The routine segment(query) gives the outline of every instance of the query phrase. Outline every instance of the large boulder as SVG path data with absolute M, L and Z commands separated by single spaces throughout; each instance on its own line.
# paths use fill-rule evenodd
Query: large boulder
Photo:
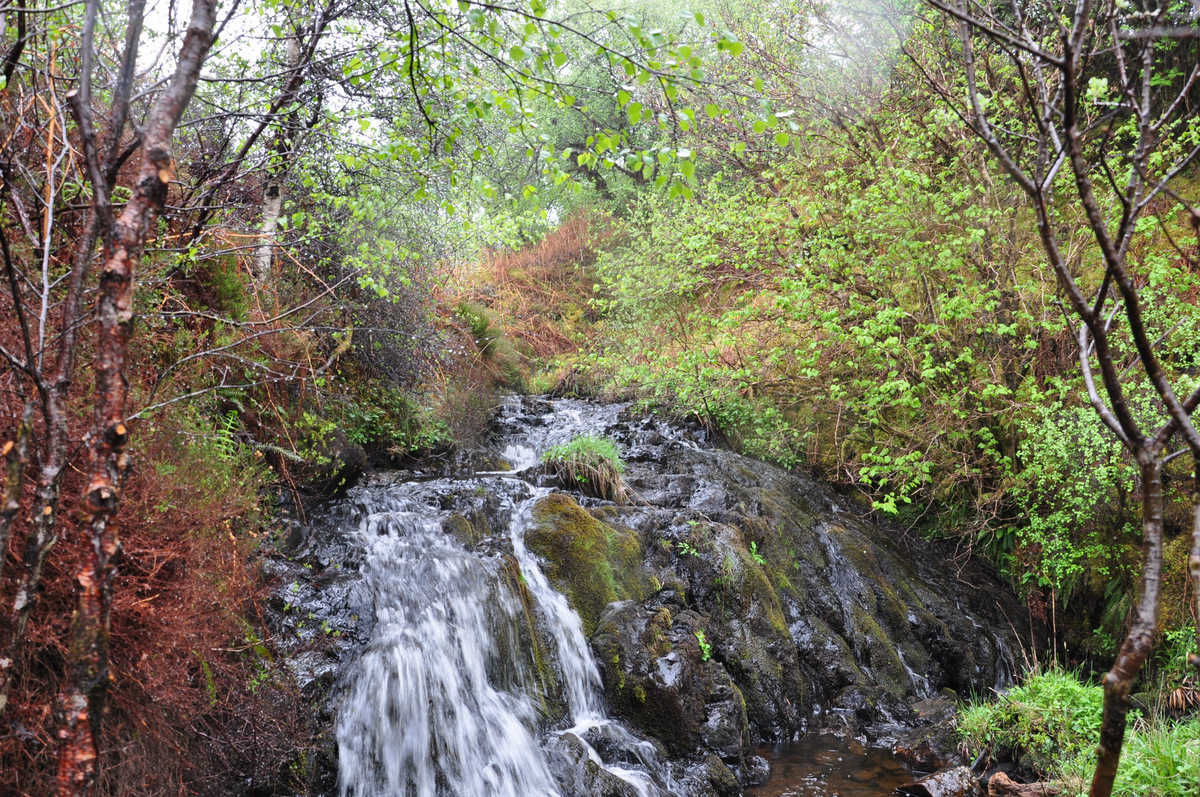
M 630 529 L 601 519 L 606 512 L 589 513 L 567 494 L 555 493 L 538 502 L 533 510 L 534 526 L 526 533 L 526 542 L 530 550 L 546 561 L 546 575 L 558 590 L 564 593 L 581 618 L 585 635 L 593 634 L 604 608 L 611 602 L 624 599 L 643 599 L 651 592 L 649 578 L 642 565 L 643 550 L 641 537 Z
M 945 694 L 931 699 L 917 702 L 911 706 L 916 715 L 916 726 L 900 734 L 890 750 L 894 755 L 914 770 L 928 772 L 967 764 L 960 750 L 957 728 L 957 704 L 954 694 L 945 689 Z
M 600 619 L 593 642 L 605 690 L 614 711 L 638 728 L 662 741 L 673 756 L 685 756 L 700 748 L 728 764 L 741 766 L 750 750 L 751 740 L 742 694 L 724 668 L 701 647 L 705 625 L 701 616 L 677 604 L 659 603 L 649 607 L 629 600 L 610 604 Z

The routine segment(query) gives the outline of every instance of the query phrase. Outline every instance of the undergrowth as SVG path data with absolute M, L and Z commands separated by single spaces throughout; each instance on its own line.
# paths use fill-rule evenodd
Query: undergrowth
M 1096 764 L 1095 749 L 1099 739 L 1103 702 L 1103 689 L 1081 683 L 1076 675 L 1057 669 L 1029 676 L 1023 684 L 986 703 L 974 703 L 959 711 L 958 724 L 964 748 L 973 757 L 984 751 L 994 760 L 1010 759 L 1048 779 L 1061 781 L 1068 794 L 1086 794 Z M 1200 716 L 1179 721 L 1160 715 L 1147 717 L 1134 714 L 1126 732 L 1114 794 L 1123 797 L 1193 797 L 1200 772 Z
M 121 515 L 122 561 L 113 608 L 109 705 L 104 721 L 101 793 L 151 795 L 230 794 L 245 786 L 248 779 L 266 783 L 313 743 L 312 716 L 263 625 L 258 606 L 268 587 L 248 563 L 268 527 L 259 496 L 270 475 L 252 449 L 231 442 L 223 415 L 206 417 L 194 407 L 179 407 L 151 422 L 137 423 L 132 430 L 139 443 L 137 465 L 125 485 Z M 66 632 L 74 601 L 70 574 L 75 572 L 81 541 L 72 535 L 60 540 L 48 570 L 5 721 L 16 733 L 0 734 L 0 794 L 51 793 L 56 749 L 54 707 L 63 674 Z M 65 511 L 71 511 L 80 476 L 71 474 L 64 486 Z
M 1118 797 L 1193 797 L 1197 792 L 1197 784 L 1200 779 L 1200 717 L 1179 723 L 1161 719 L 1149 720 L 1139 718 L 1134 721 L 1126 733 L 1118 772 L 1112 793 Z M 1060 772 L 1071 790 L 1080 795 L 1086 794 L 1095 765 L 1095 755 L 1086 750 L 1071 757 L 1061 764 Z
M 961 711 L 959 717 L 959 730 L 964 746 L 972 757 L 986 751 L 995 759 L 1011 759 L 1044 775 L 1054 773 L 1058 762 L 1083 750 L 1091 751 L 1098 741 L 1103 700 L 1103 689 L 1084 685 L 1072 674 L 1056 669 L 1028 678 L 1025 683 L 999 696 L 994 702 L 976 703 Z
M 533 244 L 515 249 L 495 249 L 484 254 L 474 275 L 468 280 L 459 314 L 466 319 L 476 340 L 490 340 L 500 326 L 522 376 L 519 380 L 509 377 L 510 384 L 520 384 L 532 393 L 579 394 L 593 390 L 578 367 L 580 349 L 587 346 L 603 323 L 603 314 L 597 300 L 596 260 L 613 241 L 616 229 L 606 212 L 593 208 L 582 208 L 571 213 L 560 225 Z
M 542 460 L 555 475 L 565 484 L 575 486 L 587 495 L 623 504 L 629 498 L 621 477 L 625 467 L 614 442 L 606 438 L 593 436 L 579 436 L 567 443 L 556 446 L 543 453 Z

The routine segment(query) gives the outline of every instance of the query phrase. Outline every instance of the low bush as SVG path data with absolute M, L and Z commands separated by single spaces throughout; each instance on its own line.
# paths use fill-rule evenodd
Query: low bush
M 1007 757 L 1045 776 L 1056 774 L 1058 762 L 1078 754 L 1091 755 L 1098 741 L 1102 713 L 1103 693 L 1102 688 L 1083 685 L 1074 675 L 1058 670 L 1053 670 L 1029 677 L 1025 683 L 1001 695 L 994 702 L 973 704 L 959 713 L 959 729 L 964 745 L 972 757 L 986 750 L 995 758 Z
M 624 504 L 628 496 L 621 478 L 625 466 L 614 443 L 610 439 L 593 436 L 579 436 L 567 443 L 549 449 L 542 455 L 542 460 L 555 475 L 565 484 L 576 486 L 587 495 Z

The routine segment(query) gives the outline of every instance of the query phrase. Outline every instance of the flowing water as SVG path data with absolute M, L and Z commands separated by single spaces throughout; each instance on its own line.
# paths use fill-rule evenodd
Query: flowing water
M 578 615 L 551 583 L 525 541 L 535 503 L 552 491 L 537 466 L 543 451 L 583 434 L 606 434 L 618 440 L 629 463 L 628 485 L 637 492 L 638 506 L 626 508 L 625 522 L 649 534 L 646 557 L 657 556 L 668 577 L 701 573 L 706 561 L 680 553 L 698 518 L 725 517 L 732 526 L 783 501 L 800 502 L 813 516 L 811 531 L 793 530 L 795 564 L 788 576 L 811 586 L 787 594 L 790 656 L 810 656 L 818 681 L 824 672 L 853 673 L 855 667 L 870 679 L 888 660 L 871 653 L 872 640 L 858 621 L 876 603 L 881 572 L 862 569 L 869 546 L 873 562 L 900 562 L 819 489 L 770 467 L 714 448 L 701 427 L 620 416 L 624 406 L 576 401 L 514 400 L 498 414 L 494 454 L 452 476 L 381 472 L 321 510 L 320 530 L 298 557 L 320 565 L 292 563 L 287 607 L 324 600 L 324 617 L 345 640 L 337 694 L 337 789 L 342 797 L 566 797 L 578 793 L 671 797 L 695 792 L 697 759 L 662 759 L 664 749 L 607 716 L 600 672 Z M 764 797 L 870 797 L 889 793 L 907 774 L 885 751 L 856 748 L 855 741 L 815 735 L 758 753 L 774 765 L 770 782 L 746 793 Z M 991 651 L 1006 659 L 1005 641 L 976 621 L 973 607 L 931 594 L 939 574 L 925 569 L 917 583 L 948 622 L 956 610 L 977 641 L 954 649 L 971 655 L 979 679 Z M 927 697 L 947 682 L 947 657 L 931 680 L 923 664 L 930 652 L 898 656 L 912 699 Z M 865 709 L 818 690 L 808 711 L 852 720 Z M 726 575 L 713 558 L 711 582 L 693 581 L 697 612 L 721 610 L 712 590 Z M 292 635 L 313 642 L 318 631 L 291 618 L 309 610 L 288 615 Z M 845 642 L 814 644 L 821 616 L 827 633 L 840 633 Z M 930 622 L 919 607 L 907 620 L 914 629 Z M 990 675 L 1007 680 L 1012 671 L 1006 662 Z M 905 576 L 907 565 L 890 564 L 890 572 Z M 775 703 L 791 705 L 782 691 Z M 935 588 L 950 596 L 954 585 Z M 886 708 L 875 721 L 890 721 Z
M 375 614 L 372 636 L 354 668 L 337 727 L 340 794 L 349 797 L 540 797 L 560 794 L 542 746 L 540 702 L 547 697 L 521 635 L 529 620 L 528 609 L 508 579 L 510 565 L 504 554 L 472 551 L 443 528 L 445 495 L 463 481 L 442 479 L 356 489 L 351 521 L 366 555 L 361 581 Z M 670 777 L 652 747 L 606 717 L 599 693 L 600 677 L 577 614 L 551 585 L 523 542 L 532 505 L 550 490 L 532 486 L 510 474 L 536 465 L 540 452 L 575 433 L 583 425 L 577 411 L 540 435 L 512 440 L 504 452 L 513 470 L 473 474 L 473 493 L 499 497 L 521 583 L 532 598 L 535 614 L 555 648 L 553 657 L 567 710 L 566 727 L 550 732 L 577 736 L 591 759 L 627 784 L 641 797 L 670 796 Z M 637 761 L 608 764 L 583 739 L 597 732 L 607 739 L 618 739 Z

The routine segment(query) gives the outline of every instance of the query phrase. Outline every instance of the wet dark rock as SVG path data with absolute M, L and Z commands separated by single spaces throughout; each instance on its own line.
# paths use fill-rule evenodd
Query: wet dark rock
M 715 754 L 710 754 L 698 762 L 688 767 L 679 785 L 681 793 L 691 797 L 738 797 L 741 793 L 741 787 L 733 771 Z
M 665 605 L 654 609 L 629 600 L 610 604 L 601 617 L 592 643 L 609 703 L 617 715 L 628 719 L 637 727 L 662 741 L 673 756 L 689 754 L 705 741 L 716 743 L 718 754 L 737 761 L 749 745 L 749 735 L 739 693 L 730 676 L 714 661 L 705 661 L 695 633 L 704 627 L 700 616 L 686 609 L 677 613 Z
M 367 467 L 367 454 L 361 445 L 351 442 L 342 430 L 336 428 L 309 439 L 304 447 L 305 453 L 304 462 L 292 467 L 298 484 L 305 492 L 318 499 L 329 499 L 343 496 L 350 488 L 356 485 Z
M 957 704 L 953 698 L 948 696 L 939 697 L 915 703 L 912 707 L 917 715 L 917 727 L 901 732 L 892 747 L 892 753 L 915 771 L 932 772 L 949 767 L 960 766 L 967 763 L 959 749 L 956 722 Z
M 736 763 L 741 761 L 747 734 L 745 709 L 740 700 L 731 699 L 714 703 L 707 706 L 707 719 L 701 729 L 701 739 L 704 746 L 718 755 L 728 763 Z
M 635 766 L 640 764 L 647 765 L 666 758 L 666 751 L 661 745 L 638 738 L 619 726 L 611 723 L 606 723 L 590 727 L 578 734 L 580 738 L 592 747 L 605 763 Z
M 737 772 L 738 778 L 743 787 L 747 788 L 760 785 L 767 782 L 771 774 L 771 765 L 766 759 L 760 756 L 750 756 L 745 759 L 745 763 Z
M 858 735 L 870 724 L 919 722 L 908 702 L 933 696 L 942 687 L 963 691 L 1007 683 L 1013 671 L 1009 650 L 1016 647 L 1003 617 L 1020 609 L 1000 579 L 976 563 L 967 562 L 956 572 L 946 572 L 947 552 L 935 545 L 901 540 L 887 530 L 867 524 L 842 508 L 837 497 L 807 478 L 720 450 L 702 450 L 683 441 L 679 430 L 656 419 L 623 416 L 598 430 L 618 440 L 629 464 L 625 482 L 635 497 L 634 506 L 606 509 L 605 522 L 635 530 L 642 537 L 645 569 L 659 590 L 643 602 L 648 611 L 671 605 L 674 615 L 684 608 L 698 615 L 713 659 L 729 675 L 743 698 L 752 740 L 777 740 L 814 727 L 813 716 L 832 728 Z M 709 733 L 708 745 L 685 720 L 671 735 L 692 740 L 715 752 L 729 749 L 728 741 Z M 688 698 L 667 695 L 655 702 L 658 716 L 688 715 Z M 581 596 L 567 592 L 583 616 L 593 616 L 605 590 Z M 602 669 L 607 667 L 600 647 L 611 646 L 611 633 L 601 643 L 597 632 L 597 650 Z M 609 686 L 609 697 L 624 706 L 628 701 Z M 543 549 L 554 568 L 555 551 Z M 630 707 L 631 716 L 651 713 Z M 664 674 L 678 663 L 663 662 Z
M 969 768 L 961 766 L 942 770 L 919 780 L 899 786 L 896 791 L 910 797 L 982 797 L 983 793 L 978 783 Z
M 563 797 L 638 797 L 637 792 L 632 785 L 609 772 L 590 758 L 583 742 L 573 733 L 565 732 L 549 738 L 543 748 L 551 764 L 550 768 Z
M 702 765 L 709 785 L 718 797 L 738 797 L 741 793 L 741 788 L 734 774 L 725 763 L 715 755 L 708 755 Z

